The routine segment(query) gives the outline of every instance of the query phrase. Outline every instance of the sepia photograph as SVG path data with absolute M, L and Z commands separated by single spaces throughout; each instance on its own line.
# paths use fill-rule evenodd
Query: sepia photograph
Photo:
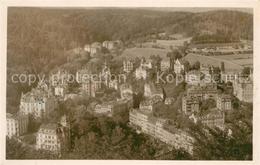
M 238 7 L 105 7 L 99 7 L 7 6 L 6 86 L 5 133 L 5 160 L 12 160 L 173 160 L 226 160 L 253 161 L 253 146 L 254 56 L 254 8 Z

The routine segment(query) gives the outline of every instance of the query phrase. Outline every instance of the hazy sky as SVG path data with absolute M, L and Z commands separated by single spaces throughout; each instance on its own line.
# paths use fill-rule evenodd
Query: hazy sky
M 149 10 L 160 11 L 164 11 L 168 12 L 170 11 L 177 12 L 175 11 L 191 12 L 195 12 L 193 13 L 200 12 L 204 12 L 218 10 L 232 10 L 244 12 L 248 13 L 253 14 L 253 8 L 223 8 L 215 7 L 217 8 L 209 7 L 44 7 L 42 8 L 47 8 L 56 9 L 54 8 L 63 9 L 61 8 L 66 9 L 99 9 L 114 8 L 125 9 L 123 8 L 130 9 L 142 9 Z
M 215 10 L 234 10 L 250 13 L 252 14 L 253 13 L 253 9 L 251 8 L 198 8 L 200 7 L 196 8 L 176 8 L 171 7 L 167 8 L 150 8 L 153 10 L 168 11 L 178 11 L 193 12 L 203 12 Z

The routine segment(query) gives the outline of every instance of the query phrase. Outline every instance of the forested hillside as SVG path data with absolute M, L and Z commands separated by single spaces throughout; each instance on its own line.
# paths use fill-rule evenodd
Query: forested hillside
M 64 54 L 63 50 L 86 44 L 95 41 L 101 41 L 113 39 L 120 39 L 125 41 L 153 33 L 165 31 L 171 33 L 183 33 L 190 36 L 207 31 L 215 34 L 217 30 L 227 32 L 236 37 L 247 39 L 252 39 L 253 33 L 253 18 L 251 14 L 234 11 L 215 11 L 200 13 L 176 12 L 165 12 L 144 10 L 132 9 L 64 9 L 50 8 L 46 9 L 40 8 L 8 8 L 8 66 L 12 66 L 27 63 L 31 61 L 28 65 L 38 70 L 37 66 L 41 66 L 47 64 L 51 67 L 62 61 L 60 56 Z
M 153 34 L 161 32 L 166 32 L 170 34 L 177 33 L 181 33 L 187 36 L 194 36 L 205 32 L 214 33 L 218 31 L 222 31 L 231 35 L 235 38 L 252 39 L 253 33 L 253 17 L 251 14 L 234 11 L 215 11 L 199 13 L 179 12 L 167 12 L 138 9 L 107 8 L 95 9 L 57 8 L 22 8 L 8 7 L 7 66 L 7 73 L 8 77 L 7 81 L 10 81 L 10 75 L 13 73 L 35 73 L 48 72 L 53 68 L 66 62 L 67 50 L 84 45 L 95 41 L 114 40 L 120 39 L 127 42 Z M 14 109 L 9 111 L 13 111 L 19 102 L 19 98 L 21 91 L 26 91 L 29 87 L 19 84 L 12 84 L 8 83 L 7 90 L 7 101 L 8 109 Z

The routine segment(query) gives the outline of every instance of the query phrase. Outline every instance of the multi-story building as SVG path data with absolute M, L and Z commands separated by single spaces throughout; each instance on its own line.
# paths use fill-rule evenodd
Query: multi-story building
M 140 109 L 150 111 L 152 112 L 154 107 L 154 104 L 152 100 L 143 100 L 145 101 L 141 101 L 139 107 Z
M 54 95 L 60 97 L 64 98 L 65 94 L 66 94 L 68 89 L 68 85 L 66 84 L 62 85 L 58 85 L 54 87 Z
M 6 134 L 10 139 L 13 136 L 18 136 L 22 135 L 27 132 L 29 119 L 28 120 L 28 115 L 26 115 L 19 113 L 13 115 L 13 114 L 8 113 L 6 114 L 7 126 L 7 130 Z
M 162 59 L 160 67 L 161 67 L 161 71 L 165 71 L 169 69 L 170 69 L 170 60 L 168 59 Z
M 108 49 L 109 50 L 111 50 L 115 48 L 115 42 L 113 41 L 104 41 L 102 44 L 102 46 Z
M 210 84 L 203 86 L 192 86 L 187 89 L 187 96 L 197 97 L 201 99 L 201 100 L 205 100 L 210 98 L 215 99 L 217 98 L 218 93 L 217 89 L 217 85 L 213 83 L 211 84 Z
M 225 83 L 230 82 L 233 84 L 234 84 L 234 82 L 238 79 L 239 75 L 238 73 L 234 72 L 221 72 L 221 81 Z
M 137 80 L 142 79 L 144 79 L 144 81 L 147 77 L 147 73 L 146 69 L 145 69 L 141 66 L 137 68 L 135 72 L 135 76 Z
M 179 74 L 183 72 L 184 70 L 184 66 L 181 61 L 182 60 L 177 59 L 176 61 L 175 59 L 174 68 L 174 72 L 177 74 Z
M 99 80 L 88 80 L 81 84 L 82 85 L 81 87 L 84 93 L 85 93 L 89 96 L 94 97 L 96 97 L 96 93 L 100 88 L 101 90 L 101 81 Z
M 233 87 L 233 93 L 240 101 L 249 102 L 253 102 L 253 81 L 251 80 L 244 80 L 240 81 L 238 80 L 234 82 Z
M 172 97 L 168 97 L 164 99 L 166 100 L 164 101 L 166 105 L 169 105 L 174 104 L 172 103 L 176 100 Z
M 182 110 L 186 115 L 190 115 L 194 113 L 198 113 L 199 111 L 199 105 L 200 103 L 199 98 L 190 96 L 184 96 L 182 99 Z
M 90 53 L 91 57 L 92 57 L 96 54 L 101 51 L 102 45 L 102 44 L 98 42 L 95 42 L 90 45 L 90 44 L 85 45 L 84 48 L 85 51 Z
M 217 100 L 217 108 L 224 111 L 232 110 L 231 97 L 230 95 L 224 94 L 222 95 L 218 95 Z
M 118 90 L 118 82 L 115 78 L 113 81 L 112 79 L 109 83 L 109 88 L 114 88 L 112 89 Z
M 119 112 L 122 111 L 126 111 L 128 108 L 128 102 L 124 100 L 119 100 L 115 101 L 105 102 L 101 104 L 96 104 L 93 112 L 96 114 L 105 115 L 110 116 L 110 117 L 114 115 L 114 114 Z
M 198 120 L 202 122 L 201 123 L 209 127 L 210 128 L 216 128 L 216 127 L 222 130 L 226 129 L 225 128 L 225 116 L 224 112 L 216 108 L 213 108 L 213 109 L 206 111 L 205 114 L 200 115 Z
M 61 143 L 59 133 L 59 129 L 58 124 L 54 123 L 49 123 L 47 124 L 42 124 L 39 129 L 36 136 L 36 149 L 40 149 L 47 150 L 57 153 L 60 153 L 61 147 Z
M 37 118 L 43 118 L 47 117 L 48 114 L 56 108 L 56 100 L 54 96 L 52 95 L 50 91 L 48 91 L 48 92 L 37 89 L 31 89 L 33 90 L 25 94 L 22 93 L 21 99 L 20 102 L 20 112 L 27 115 L 30 114 Z
M 95 106 L 94 113 L 97 114 L 104 114 L 108 116 L 112 116 L 112 111 L 113 107 L 112 102 L 108 103 L 110 102 L 106 103 L 98 104 Z
M 131 109 L 129 113 L 129 119 L 130 125 L 134 127 L 138 132 L 142 132 L 151 136 L 154 138 L 158 139 L 163 142 L 167 144 L 176 148 L 182 148 L 191 154 L 193 154 L 193 147 L 194 139 L 187 133 L 181 130 L 177 129 L 173 132 L 167 129 L 167 120 L 159 118 L 154 117 L 151 112 L 143 109 Z
M 131 84 L 125 83 L 126 84 L 122 84 L 120 87 L 120 95 L 122 99 L 133 99 L 133 90 Z
M 127 73 L 129 73 L 134 69 L 134 65 L 133 61 L 129 60 L 124 60 L 123 63 L 123 71 Z

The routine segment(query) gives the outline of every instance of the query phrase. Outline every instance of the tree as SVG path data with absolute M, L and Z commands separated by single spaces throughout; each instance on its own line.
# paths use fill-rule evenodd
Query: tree
M 183 63 L 184 67 L 184 70 L 188 72 L 189 70 L 190 72 L 191 67 L 189 61 L 184 61 L 184 65 Z
M 203 113 L 211 109 L 212 108 L 216 107 L 216 101 L 213 99 L 210 98 L 200 103 L 201 104 L 200 107 L 201 113 Z
M 192 68 L 196 70 L 199 70 L 200 68 L 200 63 L 201 62 L 197 61 L 194 63 Z
M 250 67 L 244 67 L 242 71 L 242 74 L 246 76 L 250 75 L 251 69 Z
M 223 61 L 221 63 L 221 71 L 224 72 L 225 72 L 225 65 Z

